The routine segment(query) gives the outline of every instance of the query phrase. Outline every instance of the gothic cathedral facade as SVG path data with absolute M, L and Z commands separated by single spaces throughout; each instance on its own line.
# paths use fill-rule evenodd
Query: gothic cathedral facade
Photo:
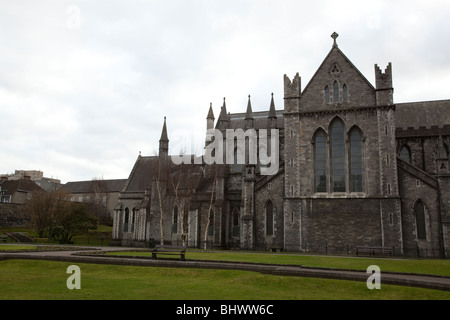
M 207 117 L 207 130 L 219 132 L 224 140 L 229 131 L 277 132 L 276 151 L 273 143 L 265 146 L 277 155 L 277 171 L 262 175 L 264 164 L 248 161 L 249 143 L 242 163 L 236 160 L 240 148 L 234 147 L 233 162 L 221 161 L 205 163 L 204 159 L 191 156 L 181 165 L 169 153 L 169 141 L 165 118 L 161 135 L 159 156 L 139 156 L 122 191 L 114 213 L 113 243 L 126 246 L 149 246 L 162 243 L 181 244 L 192 247 L 256 250 L 275 250 L 322 253 L 352 254 L 358 246 L 392 247 L 397 256 L 446 257 L 450 256 L 450 178 L 449 163 L 450 127 L 450 100 L 405 103 L 395 104 L 393 98 L 392 64 L 388 64 L 384 70 L 375 65 L 375 87 L 371 84 L 338 47 L 336 39 L 338 35 L 333 33 L 333 46 L 307 85 L 303 89 L 298 72 L 292 79 L 284 75 L 284 109 L 276 110 L 273 97 L 267 111 L 253 112 L 249 96 L 246 113 L 227 113 L 225 98 L 216 124 L 211 105 Z

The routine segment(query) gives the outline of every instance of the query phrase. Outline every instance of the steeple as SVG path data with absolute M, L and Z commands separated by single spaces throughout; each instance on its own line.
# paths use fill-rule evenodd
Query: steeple
M 214 127 L 214 120 L 215 120 L 213 111 L 212 107 L 212 103 L 210 103 L 210 106 L 208 114 L 206 120 L 207 118 L 207 130 L 215 128 Z
M 254 126 L 254 120 L 251 103 L 250 96 L 249 94 L 248 98 L 248 102 L 246 114 L 245 120 L 246 126 L 246 128 L 253 128 Z
M 277 119 L 275 107 L 274 102 L 273 94 L 272 92 L 271 97 L 272 95 L 271 100 L 269 112 L 268 118 L 269 122 L 269 128 L 276 128 Z
M 226 129 L 228 125 L 228 117 L 226 107 L 225 96 L 224 99 L 223 105 L 221 108 L 221 113 L 220 113 L 217 125 L 218 129 Z
M 164 154 L 168 155 L 169 141 L 167 133 L 166 121 L 166 117 L 164 117 L 164 122 L 162 130 L 161 137 L 159 141 L 159 154 L 166 153 Z

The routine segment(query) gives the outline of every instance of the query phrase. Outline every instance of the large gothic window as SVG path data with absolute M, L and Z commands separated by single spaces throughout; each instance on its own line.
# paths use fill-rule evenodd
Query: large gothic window
M 344 127 L 343 122 L 338 119 L 332 122 L 331 129 L 331 170 L 332 178 L 331 176 L 332 192 L 346 192 L 345 184 L 345 148 Z
M 274 212 L 274 208 L 273 204 L 271 200 L 268 200 L 266 204 L 266 235 L 273 235 L 273 224 Z
M 353 128 L 350 133 L 350 166 L 350 192 L 363 192 L 363 172 L 362 155 L 363 157 L 362 150 L 362 136 L 361 131 L 357 128 Z
M 315 192 L 326 192 L 327 190 L 326 184 L 327 170 L 327 156 L 326 135 L 321 129 L 316 135 L 314 141 L 314 152 L 315 166 L 314 170 L 315 176 Z
M 420 200 L 416 202 L 414 210 L 416 219 L 417 239 L 424 240 L 426 240 L 426 226 L 425 211 L 424 204 Z

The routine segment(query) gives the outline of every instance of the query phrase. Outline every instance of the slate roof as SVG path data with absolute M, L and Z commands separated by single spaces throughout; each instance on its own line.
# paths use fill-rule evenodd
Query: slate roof
M 102 191 L 106 193 L 117 192 L 121 191 L 125 185 L 128 179 L 114 179 L 110 180 L 96 180 L 80 181 L 68 182 L 60 188 L 72 194 L 77 193 L 90 193 L 94 192 L 94 187 L 95 183 L 101 183 L 103 189 Z
M 12 195 L 17 192 L 25 192 L 42 191 L 44 190 L 33 181 L 29 179 L 20 179 L 18 180 L 4 180 L 0 181 L 0 186 L 3 194 L 6 195 Z

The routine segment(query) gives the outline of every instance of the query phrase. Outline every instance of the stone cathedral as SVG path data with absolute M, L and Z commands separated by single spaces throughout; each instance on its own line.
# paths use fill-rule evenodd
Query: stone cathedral
M 368 81 L 338 47 L 337 34 L 333 32 L 331 49 L 309 82 L 303 87 L 298 73 L 291 79 L 284 74 L 284 108 L 276 109 L 273 98 L 268 100 L 267 111 L 253 112 L 250 96 L 245 113 L 227 113 L 225 98 L 217 122 L 211 105 L 206 120 L 206 129 L 221 131 L 225 139 L 227 130 L 277 130 L 279 146 L 279 168 L 272 175 L 262 174 L 260 162 L 208 163 L 194 156 L 186 163 L 176 165 L 169 153 L 169 135 L 165 118 L 160 139 L 159 156 L 138 156 L 114 211 L 113 244 L 127 246 L 150 246 L 161 243 L 183 245 L 189 247 L 347 254 L 353 254 L 357 246 L 376 246 L 392 248 L 397 256 L 450 257 L 450 182 L 449 159 L 450 133 L 450 100 L 403 103 L 394 103 L 393 70 L 390 62 L 384 69 L 375 64 L 375 85 Z

